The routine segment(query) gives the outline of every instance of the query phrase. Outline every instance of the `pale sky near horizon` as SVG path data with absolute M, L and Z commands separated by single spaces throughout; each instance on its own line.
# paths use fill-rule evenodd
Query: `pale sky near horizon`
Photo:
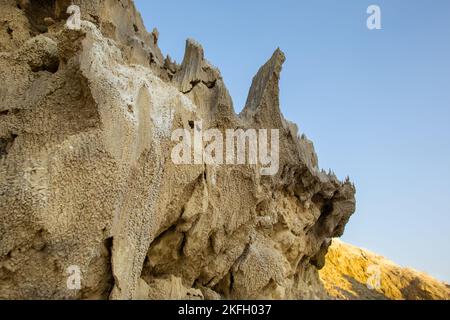
M 157 27 L 160 33 L 159 44 L 162 51 L 181 62 L 183 57 L 186 38 L 193 38 L 203 45 L 206 58 L 220 69 L 234 102 L 235 111 L 239 112 L 245 103 L 252 78 L 278 46 L 284 51 L 287 58 L 281 77 L 281 108 L 286 118 L 298 124 L 301 132 L 306 134 L 314 143 L 321 168 L 330 168 L 342 179 L 348 174 L 357 187 L 357 210 L 347 227 L 343 240 L 385 256 L 399 264 L 427 272 L 440 279 L 450 282 L 450 16 L 450 0 L 426 0 L 352 0 L 346 1 L 312 0 L 307 1 L 289 0 L 205 1 L 162 1 L 134 0 L 149 31 Z M 367 8 L 371 3 L 381 7 L 382 30 L 368 30 L 366 26 Z

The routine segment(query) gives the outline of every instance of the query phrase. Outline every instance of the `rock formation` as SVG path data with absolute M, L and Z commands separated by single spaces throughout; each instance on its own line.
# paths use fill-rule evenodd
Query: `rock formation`
M 297 127 L 283 118 L 279 105 L 279 80 L 284 54 L 278 49 L 254 77 L 245 109 L 238 116 L 234 111 L 232 101 L 219 71 L 205 60 L 203 48 L 193 40 L 187 40 L 185 56 L 180 65 L 163 56 L 157 45 L 158 31 L 147 32 L 131 0 L 72 1 L 81 8 L 81 30 L 72 30 L 66 27 L 68 0 L 0 0 L 0 299 L 7 299 L 285 299 L 326 298 L 327 294 L 318 278 L 318 269 L 323 267 L 327 250 L 333 237 L 339 237 L 355 208 L 354 186 L 320 170 L 312 144 L 304 135 L 299 136 Z M 280 129 L 280 156 L 278 174 L 270 176 L 262 175 L 257 165 L 175 165 L 171 159 L 172 131 L 180 127 L 192 131 L 199 120 L 205 129 L 214 128 L 222 132 L 229 128 Z M 81 274 L 81 288 L 77 291 L 67 285 L 71 265 L 79 267 Z
M 390 261 L 385 258 L 367 251 L 344 243 L 336 239 L 334 239 L 327 255 L 325 267 L 320 272 L 320 276 L 324 283 L 326 289 L 330 296 L 337 299 L 352 300 L 384 300 L 388 299 L 395 300 L 450 300 L 450 286 L 435 279 L 426 274 L 414 270 L 409 268 L 403 268 Z

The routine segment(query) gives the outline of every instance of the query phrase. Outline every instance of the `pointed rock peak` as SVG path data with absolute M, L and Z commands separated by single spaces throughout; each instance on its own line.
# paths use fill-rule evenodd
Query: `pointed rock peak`
M 152 32 L 153 41 L 154 45 L 157 45 L 158 44 L 159 36 L 159 32 L 157 28 L 154 28 Z
M 186 42 L 185 52 L 182 64 L 182 67 L 186 67 L 192 65 L 196 65 L 202 61 L 204 60 L 204 51 L 202 47 L 198 42 L 193 39 L 187 39 Z
M 280 68 L 284 63 L 286 59 L 284 52 L 279 48 L 277 48 L 268 62 L 268 63 L 272 63 L 279 64 Z M 280 69 L 279 72 L 281 71 Z
M 284 54 L 278 47 L 271 57 L 259 70 L 253 80 L 249 93 L 245 107 L 241 115 L 246 118 L 259 114 L 260 117 L 269 119 L 272 118 L 277 126 L 282 126 L 282 117 L 279 108 L 279 89 L 278 85 L 283 63 L 284 63 L 286 59 Z M 279 116 L 275 116 L 276 113 Z
M 193 50 L 197 51 L 201 54 L 202 60 L 203 58 L 203 48 L 201 44 L 194 39 L 190 38 L 189 37 L 186 41 L 186 52 L 190 51 L 188 50 Z
M 170 56 L 171 55 L 167 55 L 164 61 L 164 67 L 170 74 L 172 78 L 173 76 L 173 74 L 175 74 L 179 67 L 175 61 L 174 62 Z
M 197 84 L 202 83 L 209 87 L 213 86 L 217 79 L 221 79 L 221 75 L 217 68 L 213 67 L 209 62 L 204 59 L 204 52 L 202 46 L 196 41 L 192 39 L 188 39 L 186 42 L 186 48 L 182 64 L 180 69 L 176 74 L 174 78 L 174 82 L 177 83 L 181 92 L 186 93 L 190 92 Z
M 282 52 L 280 48 L 277 48 L 274 52 L 271 57 L 260 69 L 256 77 L 258 77 L 258 75 L 263 74 L 267 75 L 270 79 L 267 80 L 270 80 L 274 75 L 278 78 L 280 77 L 282 66 L 284 63 L 286 59 L 285 54 Z

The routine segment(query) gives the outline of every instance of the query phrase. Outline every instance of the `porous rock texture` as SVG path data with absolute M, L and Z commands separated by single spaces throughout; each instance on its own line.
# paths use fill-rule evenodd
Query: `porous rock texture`
M 193 40 L 187 40 L 185 56 L 181 65 L 163 57 L 157 45 L 159 35 L 156 29 L 149 34 L 131 0 L 70 1 L 66 0 L 0 0 L 0 299 L 316 299 L 328 297 L 318 277 L 318 269 L 323 268 L 325 255 L 333 237 L 339 237 L 355 208 L 354 186 L 318 169 L 318 161 L 311 142 L 304 135 L 299 136 L 297 127 L 284 119 L 280 111 L 278 85 L 284 54 L 278 49 L 254 77 L 245 109 L 238 116 L 234 111 L 232 101 L 219 71 L 205 60 L 202 47 Z M 170 152 L 176 143 L 171 141 L 171 131 L 180 127 L 194 131 L 193 124 L 201 120 L 204 128 L 280 129 L 280 163 L 277 175 L 263 177 L 257 165 L 174 165 Z M 81 8 L 81 31 L 66 28 L 66 9 L 72 2 Z M 80 291 L 67 286 L 69 266 L 79 266 L 82 278 Z

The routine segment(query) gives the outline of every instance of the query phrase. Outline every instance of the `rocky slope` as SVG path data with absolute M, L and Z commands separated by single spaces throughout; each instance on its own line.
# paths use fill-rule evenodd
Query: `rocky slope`
M 187 40 L 184 61 L 178 64 L 163 56 L 157 45 L 158 31 L 147 32 L 132 2 L 127 0 L 72 1 L 81 8 L 81 29 L 73 30 L 66 27 L 68 0 L 0 0 L 0 299 L 209 299 L 230 298 L 237 299 L 266 298 L 283 299 L 326 298 L 327 294 L 319 280 L 318 269 L 322 267 L 331 238 L 339 237 L 355 208 L 354 186 L 320 170 L 312 144 L 304 135 L 299 136 L 296 126 L 284 119 L 280 111 L 278 82 L 285 56 L 277 49 L 255 76 L 245 108 L 239 115 L 234 112 L 232 101 L 219 71 L 205 60 L 202 47 L 193 40 Z M 176 165 L 171 159 L 171 151 L 176 143 L 170 138 L 173 130 L 180 128 L 193 132 L 201 120 L 204 129 L 279 129 L 279 169 L 275 175 L 262 175 L 260 165 Z M 82 287 L 73 289 L 67 282 L 79 267 Z
M 450 300 L 450 286 L 435 279 L 426 274 L 407 268 L 403 268 L 390 261 L 385 258 L 367 251 L 344 243 L 335 239 L 330 247 L 327 255 L 325 267 L 320 272 L 320 276 L 324 283 L 326 289 L 331 296 L 337 299 L 352 300 L 356 299 L 361 300 L 384 299 L 403 300 Z

